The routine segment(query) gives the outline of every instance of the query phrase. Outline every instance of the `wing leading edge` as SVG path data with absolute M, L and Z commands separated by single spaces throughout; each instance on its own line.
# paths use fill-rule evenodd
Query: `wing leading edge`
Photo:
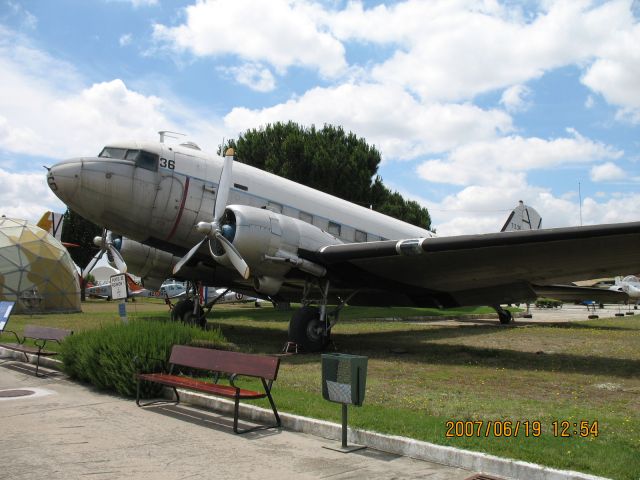
M 391 304 L 452 306 L 505 303 L 532 300 L 537 296 L 536 289 L 559 283 L 606 276 L 640 270 L 640 222 L 630 223 L 509 232 L 434 238 L 395 240 L 327 246 L 316 252 L 304 252 L 309 259 L 327 266 L 329 274 L 341 286 L 362 290 L 350 303 L 355 304 Z M 372 301 L 376 291 L 385 293 L 385 299 L 376 303 Z

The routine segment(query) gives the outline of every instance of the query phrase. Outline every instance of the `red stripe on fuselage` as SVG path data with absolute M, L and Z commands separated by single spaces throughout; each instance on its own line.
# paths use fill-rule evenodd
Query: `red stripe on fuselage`
M 174 225 L 170 233 L 166 239 L 168 242 L 172 238 L 176 231 L 182 216 L 183 211 L 186 201 L 188 193 L 190 179 L 187 175 L 186 179 L 179 211 Z

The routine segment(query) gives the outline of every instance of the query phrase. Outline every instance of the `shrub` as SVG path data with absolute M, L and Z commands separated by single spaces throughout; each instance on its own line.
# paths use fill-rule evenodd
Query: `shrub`
M 147 372 L 160 371 L 167 364 L 172 346 L 176 344 L 190 344 L 194 343 L 205 344 L 212 348 L 228 348 L 228 344 L 219 330 L 202 331 L 198 328 L 174 322 L 151 320 L 138 320 L 123 324 L 118 324 L 81 332 L 68 337 L 62 345 L 61 354 L 65 370 L 71 377 L 88 382 L 101 389 L 112 390 L 126 396 L 136 396 L 136 381 L 134 377 L 136 369 Z M 161 387 L 147 382 L 141 382 L 141 396 L 147 398 L 159 395 Z

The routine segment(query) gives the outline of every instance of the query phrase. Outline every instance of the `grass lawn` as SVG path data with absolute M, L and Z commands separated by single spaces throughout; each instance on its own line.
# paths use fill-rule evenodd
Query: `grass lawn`
M 640 476 L 640 317 L 634 317 L 514 327 L 497 324 L 440 326 L 397 321 L 366 320 L 372 318 L 432 315 L 427 309 L 381 309 L 348 307 L 332 334 L 336 351 L 369 356 L 366 398 L 363 407 L 350 409 L 350 426 L 409 437 L 612 478 L 637 480 Z M 290 312 L 279 312 L 270 307 L 226 306 L 217 307 L 209 321 L 212 326 L 220 326 L 224 335 L 243 351 L 277 353 L 284 345 Z M 324 401 L 321 395 L 319 353 L 285 357 L 273 392 L 279 410 L 339 422 L 340 406 Z M 24 324 L 48 325 L 79 330 L 119 321 L 115 302 L 96 301 L 85 304 L 85 313 L 72 315 L 13 316 L 8 326 L 20 330 Z M 447 438 L 447 421 L 482 421 L 482 435 Z M 166 306 L 138 301 L 126 307 L 131 319 L 164 316 Z M 496 436 L 494 431 L 485 437 L 487 422 L 520 422 L 519 436 Z M 573 436 L 573 422 L 598 423 L 598 436 Z M 554 436 L 552 425 L 555 420 L 570 422 L 569 437 Z M 539 421 L 541 427 L 540 436 L 525 436 L 525 421 Z M 2 341 L 11 339 L 3 334 Z

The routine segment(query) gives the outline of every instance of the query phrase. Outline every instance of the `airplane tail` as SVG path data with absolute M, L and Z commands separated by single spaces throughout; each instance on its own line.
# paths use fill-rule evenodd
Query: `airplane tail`
M 125 274 L 126 279 L 129 291 L 131 293 L 135 292 L 144 288 L 133 280 L 133 279 L 129 274 Z
M 63 214 L 46 211 L 36 225 L 46 231 L 59 241 L 61 241 L 61 236 L 63 220 Z
M 504 225 L 500 231 L 503 232 L 509 231 L 532 230 L 536 230 L 541 228 L 542 219 L 540 215 L 533 207 L 527 206 L 521 200 L 518 205 L 513 209 Z
M 66 242 L 62 242 L 61 238 L 62 230 L 62 226 L 64 222 L 64 214 L 47 211 L 42 216 L 36 225 L 40 228 L 46 231 L 66 247 L 79 247 L 79 244 Z

